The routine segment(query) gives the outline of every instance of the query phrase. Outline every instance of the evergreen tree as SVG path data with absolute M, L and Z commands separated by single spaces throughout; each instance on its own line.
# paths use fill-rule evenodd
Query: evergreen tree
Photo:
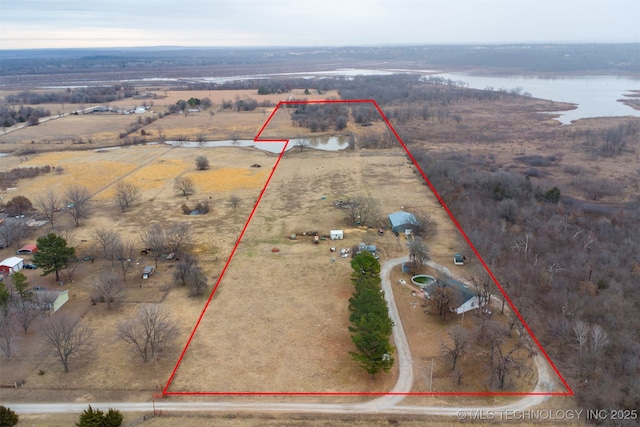
M 123 417 L 120 411 L 110 408 L 106 414 L 102 411 L 98 409 L 94 409 L 89 405 L 88 409 L 82 412 L 79 420 L 76 424 L 77 427 L 120 427 L 123 421 Z
M 53 233 L 50 233 L 46 236 L 37 239 L 37 244 L 38 250 L 34 255 L 34 262 L 43 269 L 42 277 L 54 272 L 56 275 L 56 281 L 59 281 L 59 271 L 67 265 L 68 261 L 75 257 L 75 248 L 68 247 L 65 239 Z
M 101 427 L 104 425 L 103 422 L 104 413 L 98 409 L 94 409 L 89 405 L 88 409 L 84 410 L 79 419 L 78 423 L 76 423 L 76 427 Z
M 17 414 L 11 409 L 4 406 L 0 405 L 0 426 L 5 427 L 15 426 L 18 422 L 19 418 Z
M 103 427 L 120 427 L 123 421 L 123 416 L 121 412 L 117 410 L 110 408 L 106 415 L 104 416 L 104 420 Z

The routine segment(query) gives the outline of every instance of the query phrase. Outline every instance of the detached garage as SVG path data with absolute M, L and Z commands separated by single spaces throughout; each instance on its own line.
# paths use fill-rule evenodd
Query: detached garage
M 20 270 L 24 267 L 24 259 L 17 257 L 13 257 L 3 260 L 0 264 L 0 272 L 4 274 L 9 275 L 14 273 Z

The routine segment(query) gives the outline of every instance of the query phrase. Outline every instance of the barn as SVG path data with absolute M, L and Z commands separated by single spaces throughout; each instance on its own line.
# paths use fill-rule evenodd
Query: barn
M 408 229 L 413 230 L 413 229 L 417 223 L 415 216 L 411 213 L 403 211 L 398 211 L 388 215 L 390 226 L 393 232 L 400 233 L 404 233 Z
M 0 264 L 0 272 L 8 275 L 12 274 L 20 270 L 24 267 L 24 259 L 17 257 L 11 257 L 4 260 Z
M 34 244 L 28 244 L 20 248 L 17 252 L 17 254 L 22 255 L 31 255 L 37 252 L 37 246 Z

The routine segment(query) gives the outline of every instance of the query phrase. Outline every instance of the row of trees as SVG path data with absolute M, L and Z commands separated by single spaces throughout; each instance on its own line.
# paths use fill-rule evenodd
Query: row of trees
M 20 179 L 34 178 L 41 174 L 45 174 L 55 170 L 62 172 L 62 169 L 46 165 L 47 166 L 36 167 L 16 168 L 6 171 L 0 171 L 0 188 L 5 189 L 9 187 L 15 187 Z
M 5 96 L 5 101 L 10 104 L 54 104 L 58 103 L 62 104 L 69 103 L 73 104 L 106 103 L 132 97 L 139 93 L 134 87 L 125 85 L 114 85 L 112 86 L 95 86 L 71 88 L 67 88 L 66 90 L 45 92 L 22 91 L 15 94 L 10 94 Z
M 3 128 L 10 127 L 18 123 L 27 123 L 30 125 L 36 125 L 39 123 L 39 119 L 43 117 L 47 117 L 51 115 L 50 110 L 25 106 L 21 106 L 16 109 L 6 105 L 0 105 L 0 121 L 2 124 Z
M 373 377 L 381 371 L 388 372 L 394 364 L 393 354 L 395 350 L 390 341 L 393 326 L 393 322 L 389 316 L 387 303 L 381 290 L 380 265 L 371 252 L 363 251 L 350 262 L 353 270 L 351 280 L 355 290 L 349 301 L 350 323 L 349 329 L 356 351 L 350 352 L 352 359 L 356 361 Z
M 224 110 L 232 110 L 240 112 L 252 111 L 259 107 L 270 107 L 274 104 L 268 100 L 266 100 L 259 102 L 254 99 L 249 97 L 242 99 L 237 96 L 234 100 L 228 100 L 224 99 L 222 100 L 221 109 Z

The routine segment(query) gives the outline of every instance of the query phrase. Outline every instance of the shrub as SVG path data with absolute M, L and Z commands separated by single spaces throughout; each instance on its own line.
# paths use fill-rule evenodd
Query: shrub
M 195 161 L 197 170 L 204 170 L 209 169 L 209 161 L 206 156 L 199 155 L 201 156 L 197 156 Z
M 15 426 L 18 422 L 19 418 L 17 414 L 11 409 L 4 406 L 0 405 L 0 426 Z

